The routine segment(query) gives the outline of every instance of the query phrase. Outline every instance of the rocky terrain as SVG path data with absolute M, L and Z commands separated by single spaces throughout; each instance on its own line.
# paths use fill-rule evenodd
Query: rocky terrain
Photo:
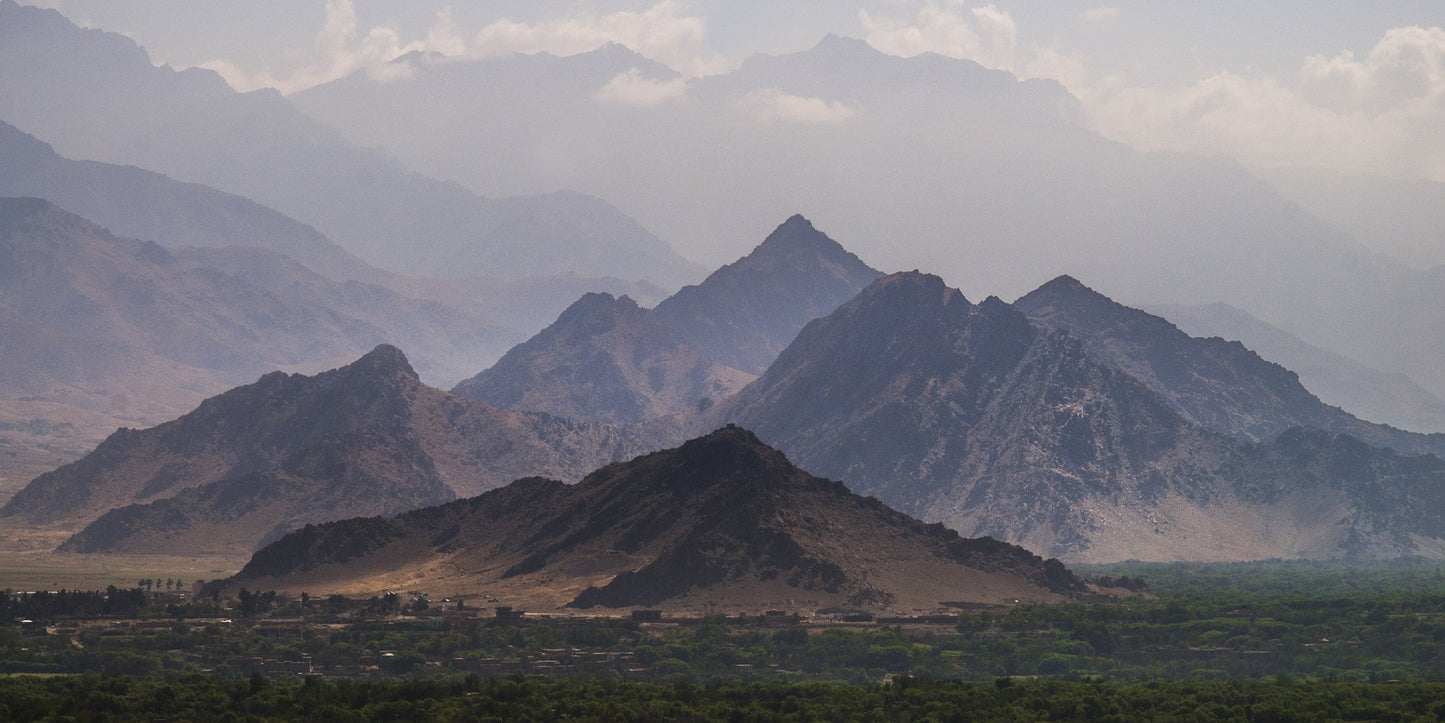
M 656 305 L 655 318 L 674 329 L 723 364 L 753 374 L 761 374 L 807 322 L 830 312 L 881 275 L 817 229 L 806 219 L 796 214 L 779 226 L 750 254 L 713 272 L 701 284 L 685 287 Z
M 61 546 L 66 551 L 148 553 L 181 549 L 193 554 L 242 554 L 287 530 L 311 522 L 400 511 L 484 491 L 533 474 L 574 480 L 601 464 L 660 446 L 640 432 L 570 422 L 544 415 L 500 410 L 423 385 L 400 351 L 384 344 L 348 366 L 312 377 L 277 372 L 207 400 L 189 414 L 147 430 L 120 429 L 84 458 L 36 478 L 0 509 L 0 526 L 76 534 Z
M 590 292 L 564 311 L 555 322 L 528 341 L 513 348 L 495 366 L 456 385 L 453 393 L 503 408 L 542 412 L 572 419 L 621 424 L 636 423 L 704 407 L 737 391 L 755 376 L 724 366 L 657 319 L 652 311 L 640 307 L 630 297 Z
M 1373 445 L 1416 453 L 1445 454 L 1445 434 L 1416 434 L 1360 420 L 1337 407 L 1327 405 L 1307 390 L 1294 372 L 1265 360 L 1236 340 L 1191 337 L 1166 319 L 1119 304 L 1065 275 L 1018 299 L 1013 306 L 1041 328 L 1064 331 L 1082 342 L 1092 358 L 1127 373 L 1164 398 L 1177 411 L 1197 425 L 1232 436 L 1255 441 L 1269 441 L 1290 428 L 1309 427 L 1352 435 Z
M 845 485 L 806 474 L 743 428 L 726 427 L 675 448 L 604 467 L 572 487 L 544 479 L 526 479 L 487 494 L 386 519 L 358 519 L 306 527 L 262 549 L 225 587 L 358 593 L 392 589 L 426 589 L 434 596 L 485 596 L 500 603 L 536 608 L 659 607 L 713 611 L 834 608 L 901 611 L 940 610 L 949 602 L 996 604 L 1021 600 L 1058 601 L 1089 592 L 1091 588 L 1054 559 L 1046 561 L 1021 548 L 988 539 L 965 539 L 939 525 L 926 525 L 846 489 Z
M 884 277 L 832 314 L 809 325 L 758 380 L 708 414 L 704 425 L 732 421 L 750 427 L 810 471 L 847 481 L 852 488 L 923 519 L 941 521 L 966 535 L 990 535 L 1049 554 L 1084 560 L 1371 556 L 1438 553 L 1445 531 L 1441 514 L 1445 464 L 1436 456 L 1399 454 L 1337 433 L 1304 430 L 1259 443 L 1237 440 L 1190 421 L 1163 394 L 1090 354 L 1090 345 L 1064 331 L 1035 326 L 1022 312 L 993 297 L 975 305 L 937 278 L 915 272 Z

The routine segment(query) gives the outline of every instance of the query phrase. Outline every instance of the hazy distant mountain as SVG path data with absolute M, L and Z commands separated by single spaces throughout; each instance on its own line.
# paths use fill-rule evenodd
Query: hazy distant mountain
M 685 287 L 656 306 L 655 315 L 724 364 L 751 373 L 761 374 L 806 323 L 832 311 L 882 274 L 812 226 L 804 217 L 795 214 L 771 233 L 763 243 L 746 256 L 713 272 L 701 284 Z
M 1093 358 L 1087 344 L 1066 333 L 1035 327 L 1022 313 L 994 297 L 975 306 L 937 278 L 914 272 L 884 277 L 832 314 L 808 325 L 763 376 L 713 412 L 708 423 L 731 419 L 749 426 L 808 470 L 849 481 L 850 487 L 924 519 L 942 521 L 966 535 L 987 534 L 1051 554 L 1094 560 L 1246 559 L 1302 556 L 1436 554 L 1445 535 L 1445 462 L 1434 456 L 1409 457 L 1371 447 L 1345 435 L 1296 429 L 1265 445 L 1239 442 L 1190 423 L 1170 402 L 1133 377 Z
M 0 118 L 52 144 L 64 156 L 139 166 L 251 198 L 306 223 L 370 263 L 396 271 L 423 276 L 541 276 L 568 272 L 644 279 L 671 286 L 693 278 L 698 270 L 656 237 L 603 202 L 574 193 L 496 200 L 483 199 L 461 187 L 404 170 L 382 152 L 364 150 L 345 141 L 338 133 L 304 116 L 274 91 L 236 94 L 215 72 L 152 66 L 145 52 L 124 36 L 76 27 L 57 12 L 0 0 Z M 490 166 L 489 158 L 473 155 L 469 162 Z
M 188 246 L 204 247 L 259 246 L 288 256 L 308 267 L 333 278 L 383 284 L 386 274 L 365 264 L 311 228 L 260 204 L 197 184 L 184 183 L 140 168 L 62 158 L 47 144 L 0 121 L 0 196 L 43 198 L 109 229 L 115 234 L 153 241 L 167 247 Z
M 842 484 L 807 475 L 744 429 L 726 428 L 674 448 L 603 468 L 572 487 L 541 479 L 523 480 L 485 495 L 384 520 L 358 519 L 305 528 L 259 551 L 229 585 L 283 590 L 376 591 L 406 587 L 452 597 L 487 593 L 501 603 L 533 608 L 662 606 L 697 610 L 858 608 L 936 611 L 949 602 L 1052 601 L 1087 591 L 1087 586 L 1055 560 L 1045 561 L 1023 549 L 991 540 L 966 540 L 939 526 L 929 526 L 848 491 Z
M 251 376 L 276 367 L 322 368 L 353 357 L 383 342 L 409 343 L 425 349 L 422 368 L 443 380 L 460 378 L 477 356 L 491 354 L 504 343 L 502 335 L 483 318 L 437 303 L 411 299 L 373 284 L 333 281 L 265 248 L 187 249 L 167 250 L 154 243 L 123 238 L 40 199 L 0 199 L 0 252 L 8 266 L 0 274 L 0 286 L 8 316 L 0 322 L 15 325 L 15 334 L 40 334 L 30 344 L 9 346 L 0 383 L 5 389 L 41 390 L 56 382 L 103 386 L 125 383 L 127 375 L 148 376 L 151 356 L 218 373 L 220 379 Z M 89 373 L 87 365 L 102 365 Z
M 627 293 L 653 304 L 667 293 L 647 283 L 592 276 L 511 277 L 504 279 L 416 279 L 371 267 L 303 224 L 250 200 L 133 167 L 64 159 L 45 143 L 0 122 L 0 194 L 44 198 L 118 234 L 157 242 L 190 260 L 213 266 L 277 294 L 326 295 L 333 304 L 342 294 L 356 301 L 342 304 L 350 313 L 359 302 L 366 317 L 382 325 L 399 314 L 388 307 L 415 307 L 431 301 L 424 320 L 413 314 L 406 324 L 388 327 L 392 341 L 411 349 L 424 379 L 448 386 L 498 357 L 509 345 L 534 333 L 581 293 L 594 290 Z M 320 275 L 343 282 L 360 282 L 362 286 L 324 285 L 317 279 L 298 280 L 297 273 L 272 257 L 233 249 L 213 252 L 179 251 L 180 247 L 222 248 L 231 246 L 264 248 L 287 256 Z M 519 233 L 509 244 L 536 243 L 536 236 Z M 514 248 L 503 253 L 518 259 L 522 253 Z M 578 209 L 596 202 L 578 198 Z M 425 336 L 434 328 L 444 335 Z M 371 344 L 353 350 L 358 354 Z
M 344 362 L 386 341 L 421 348 L 418 365 L 431 379 L 452 383 L 502 351 L 514 332 L 496 329 L 485 316 L 435 302 L 412 299 L 372 284 L 332 281 L 266 248 L 165 249 L 155 243 L 123 238 L 40 199 L 0 199 L 0 451 L 0 500 L 38 474 L 79 457 L 119 426 L 148 427 L 184 413 L 204 398 L 274 368 L 317 372 Z
M 543 412 L 572 419 L 628 424 L 682 412 L 733 394 L 755 376 L 719 364 L 627 296 L 617 298 L 605 293 L 588 293 L 563 312 L 555 322 L 529 340 L 511 349 L 497 364 L 455 386 L 453 393 L 504 408 Z
M 1375 446 L 1390 447 L 1403 452 L 1436 454 L 1445 458 L 1445 434 L 1427 436 L 1363 421 L 1336 407 L 1327 405 L 1305 388 L 1294 372 L 1264 359 L 1237 341 L 1191 337 L 1165 319 L 1122 305 L 1064 275 L 1017 300 L 1012 306 L 1043 328 L 1063 330 L 1083 342 L 1092 358 L 1131 375 L 1164 398 L 1190 422 L 1227 435 L 1258 441 L 1269 441 L 1288 429 L 1303 426 L 1351 435 Z
M 142 357 L 152 355 L 197 368 L 251 374 L 269 367 L 315 360 L 353 348 L 355 338 L 383 334 L 363 320 L 338 318 L 320 309 L 297 306 L 216 270 L 187 265 L 156 243 L 122 238 L 40 199 L 0 199 L 0 289 L 4 295 L 7 353 L 0 380 L 6 388 L 41 390 L 57 379 L 91 385 L 115 382 L 121 374 L 143 368 Z
M 1265 179 L 1283 196 L 1315 215 L 1350 234 L 1368 248 L 1418 268 L 1425 269 L 1445 265 L 1445 184 L 1437 181 L 1393 179 L 1369 174 L 1350 174 L 1319 168 L 1284 167 L 1256 169 L 1256 173 Z
M 1417 432 L 1434 433 L 1445 431 L 1445 401 L 1402 374 L 1388 374 L 1309 344 L 1228 304 L 1193 305 L 1156 305 L 1151 308 L 1174 322 L 1184 331 L 1195 336 L 1210 336 L 1239 341 L 1262 356 L 1295 372 L 1306 387 L 1328 403 L 1337 405 L 1363 419 L 1374 420 Z
M 541 192 L 560 186 L 558 177 L 542 178 L 536 172 L 538 165 L 551 165 L 564 176 L 573 163 L 591 163 L 573 137 L 581 119 L 595 120 L 591 96 L 616 76 L 633 71 L 649 82 L 679 82 L 677 73 L 618 44 L 607 44 L 593 51 L 570 57 L 513 54 L 476 61 L 413 53 L 393 61 L 393 66 L 406 69 L 404 81 L 382 87 L 362 72 L 294 94 L 288 98 L 300 111 L 329 125 L 363 148 L 385 147 L 411 165 L 439 178 L 459 181 L 480 192 L 492 195 Z M 469 138 L 472 130 L 489 129 L 487 138 Z M 595 148 L 590 153 L 613 154 L 609 148 Z M 487 178 L 485 185 L 469 185 L 469 180 Z
M 639 434 L 532 414 L 502 411 L 421 384 L 399 349 L 382 345 L 350 365 L 312 377 L 274 372 L 251 384 L 208 399 L 188 415 L 144 431 L 121 429 L 83 459 L 37 478 L 0 509 L 0 519 L 28 527 L 82 530 L 63 545 L 66 551 L 152 553 L 181 548 L 196 554 L 238 554 L 299 525 L 346 517 L 396 512 L 490 489 L 520 477 L 540 474 L 573 480 L 596 466 L 649 449 Z
M 860 41 L 831 36 L 804 52 L 750 58 L 731 72 L 683 83 L 654 64 L 616 48 L 575 56 L 415 62 L 412 77 L 380 83 L 359 74 L 297 99 L 307 113 L 390 151 L 415 167 L 486 193 L 509 188 L 568 187 L 604 196 L 699 259 L 734 259 L 741 240 L 800 208 L 821 228 L 848 229 L 851 249 L 877 266 L 932 269 L 973 295 L 1015 298 L 1060 274 L 1075 274 L 1128 304 L 1229 302 L 1314 344 L 1390 372 L 1404 373 L 1445 397 L 1445 371 L 1436 354 L 1445 337 L 1445 276 L 1427 276 L 1376 254 L 1326 221 L 1308 213 L 1237 164 L 1224 159 L 1139 153 L 1093 132 L 1074 98 L 1056 82 L 1019 79 L 966 61 L 925 54 L 906 59 L 888 56 Z M 1409 227 L 1429 233 L 1427 197 L 1410 196 Z M 489 99 L 452 109 L 452 87 Z M 422 133 L 411 133 L 406 120 L 417 117 L 446 119 Z M 508 164 L 469 164 L 473 157 L 507 157 Z M 1367 207 L 1350 200 L 1335 207 L 1346 212 Z

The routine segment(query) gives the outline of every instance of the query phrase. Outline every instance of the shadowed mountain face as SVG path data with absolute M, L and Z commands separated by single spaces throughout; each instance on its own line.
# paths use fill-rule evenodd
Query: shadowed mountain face
M 627 424 L 679 413 L 730 395 L 755 377 L 724 366 L 656 320 L 652 311 L 641 308 L 627 296 L 617 298 L 605 293 L 589 293 L 573 304 L 552 325 L 506 354 L 495 366 L 457 385 L 453 393 L 503 408 L 543 412 L 572 419 Z
M 1445 535 L 1445 516 L 1428 510 L 1445 510 L 1445 463 L 1432 456 L 1403 456 L 1342 435 L 1308 432 L 1260 444 L 1236 441 L 1192 423 L 1165 397 L 1131 375 L 1093 358 L 1089 345 L 1062 331 L 1036 327 L 1020 312 L 994 297 L 974 306 L 938 278 L 915 273 L 886 276 L 832 314 L 809 325 L 762 377 L 708 415 L 710 424 L 729 419 L 748 426 L 810 470 L 849 481 L 852 488 L 924 519 L 940 520 L 967 535 L 987 534 L 1052 554 L 1084 559 L 1244 559 L 1300 556 L 1436 554 Z
M 807 322 L 832 311 L 882 274 L 814 228 L 803 216 L 794 215 L 776 229 L 752 253 L 714 272 L 698 285 L 685 287 L 656 306 L 655 316 L 727 366 L 760 375 Z
M 120 429 L 86 457 L 35 479 L 0 510 L 0 518 L 14 524 L 61 530 L 83 529 L 62 546 L 66 551 L 152 553 L 181 548 L 199 554 L 241 554 L 284 531 L 308 523 L 359 515 L 392 513 L 490 489 L 523 476 L 541 474 L 573 480 L 598 465 L 648 449 L 638 435 L 531 414 L 502 411 L 422 385 L 400 350 L 382 345 L 350 365 L 312 377 L 277 372 L 208 400 L 182 418 L 142 431 Z
M 1199 426 L 1234 437 L 1267 442 L 1290 428 L 1304 426 L 1352 435 L 1375 446 L 1394 448 L 1406 452 L 1445 455 L 1445 434 L 1430 435 L 1414 434 L 1358 419 L 1338 408 L 1325 404 L 1303 387 L 1295 373 L 1265 360 L 1240 343 L 1216 338 L 1193 338 L 1162 318 L 1117 303 L 1065 275 L 1018 299 L 1012 306 L 1043 328 L 1063 331 L 1082 341 L 1091 357 L 1130 375 L 1167 400 L 1174 409 Z
M 50 143 L 66 157 L 134 165 L 250 198 L 306 223 L 372 265 L 412 275 L 449 277 L 540 276 L 568 273 L 650 280 L 670 287 L 695 277 L 698 269 L 641 226 L 601 200 L 574 192 L 487 200 L 459 186 L 407 171 L 385 155 L 352 145 L 329 127 L 304 116 L 274 90 L 237 94 L 214 72 L 198 69 L 180 71 L 152 65 L 143 49 L 121 35 L 79 28 L 55 11 L 23 6 L 6 0 L 0 3 L 0 118 Z
M 1018 547 L 987 539 L 966 540 L 939 525 L 924 525 L 873 500 L 853 495 L 842 484 L 810 476 L 743 429 L 728 427 L 673 449 L 602 468 L 571 488 L 544 480 L 523 480 L 484 495 L 383 520 L 350 520 L 302 529 L 261 550 L 228 585 L 289 589 L 357 591 L 398 587 L 393 579 L 451 596 L 487 592 L 505 603 L 536 607 L 655 606 L 726 610 L 789 606 L 793 609 L 843 606 L 876 609 L 937 609 L 946 601 L 1058 600 L 1087 591 L 1087 586 L 1056 561 L 1045 561 Z

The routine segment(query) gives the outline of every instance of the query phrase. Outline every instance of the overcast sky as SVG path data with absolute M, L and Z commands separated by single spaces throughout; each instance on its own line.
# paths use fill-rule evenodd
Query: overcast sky
M 363 69 L 375 69 L 402 52 L 421 49 L 461 56 L 544 51 L 571 55 L 614 40 L 692 77 L 726 71 L 752 52 L 779 53 L 808 49 L 827 33 L 863 38 L 883 52 L 904 56 L 932 52 L 973 60 L 1026 77 L 1056 78 L 1081 99 L 1096 129 L 1139 148 L 1226 154 L 1255 165 L 1313 165 L 1411 178 L 1445 178 L 1445 3 L 1438 0 L 1263 0 L 1074 2 L 1070 0 L 999 0 L 993 4 L 952 0 L 870 0 L 853 4 L 818 0 L 664 0 L 660 2 L 444 2 L 433 0 L 249 0 L 245 2 L 195 2 L 191 0 L 43 0 L 77 23 L 126 34 L 146 48 L 155 63 L 215 69 L 241 91 L 270 86 L 289 93 Z

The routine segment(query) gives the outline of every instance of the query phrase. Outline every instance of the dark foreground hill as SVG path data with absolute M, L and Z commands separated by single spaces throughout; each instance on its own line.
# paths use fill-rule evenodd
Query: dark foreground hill
M 484 491 L 530 474 L 576 479 L 599 465 L 653 448 L 639 434 L 596 425 L 576 424 L 544 415 L 500 410 L 423 385 L 400 351 L 384 344 L 350 365 L 312 377 L 278 372 L 210 399 L 186 416 L 147 430 L 120 429 L 86 457 L 35 479 L 0 509 L 0 524 L 78 532 L 62 545 L 64 551 L 154 553 L 182 550 L 194 554 L 244 554 L 287 530 L 309 523 L 362 515 L 393 513 Z
M 478 597 L 529 608 L 662 606 L 698 610 L 860 608 L 912 611 L 941 609 L 948 602 L 991 603 L 1061 600 L 1087 592 L 1089 587 L 1055 560 L 1046 561 L 1021 548 L 989 539 L 965 539 L 939 525 L 926 525 L 833 482 L 806 474 L 743 428 L 727 427 L 672 449 L 604 467 L 573 487 L 545 479 L 525 479 L 483 495 L 386 519 L 357 519 L 306 527 L 262 549 L 226 587 L 368 594 L 387 589 L 416 589 L 450 597 Z
M 915 272 L 882 278 L 832 314 L 808 325 L 763 376 L 709 414 L 708 425 L 730 420 L 749 427 L 808 469 L 838 479 L 911 515 L 943 522 L 966 535 L 989 535 L 1050 554 L 1090 560 L 1254 559 L 1276 557 L 1439 555 L 1445 547 L 1445 463 L 1435 456 L 1398 454 L 1334 432 L 1298 429 L 1258 443 L 1238 440 L 1194 423 L 1148 384 L 1093 356 L 1089 345 L 1062 329 L 1035 326 L 1024 314 L 994 297 L 975 305 L 937 278 Z

